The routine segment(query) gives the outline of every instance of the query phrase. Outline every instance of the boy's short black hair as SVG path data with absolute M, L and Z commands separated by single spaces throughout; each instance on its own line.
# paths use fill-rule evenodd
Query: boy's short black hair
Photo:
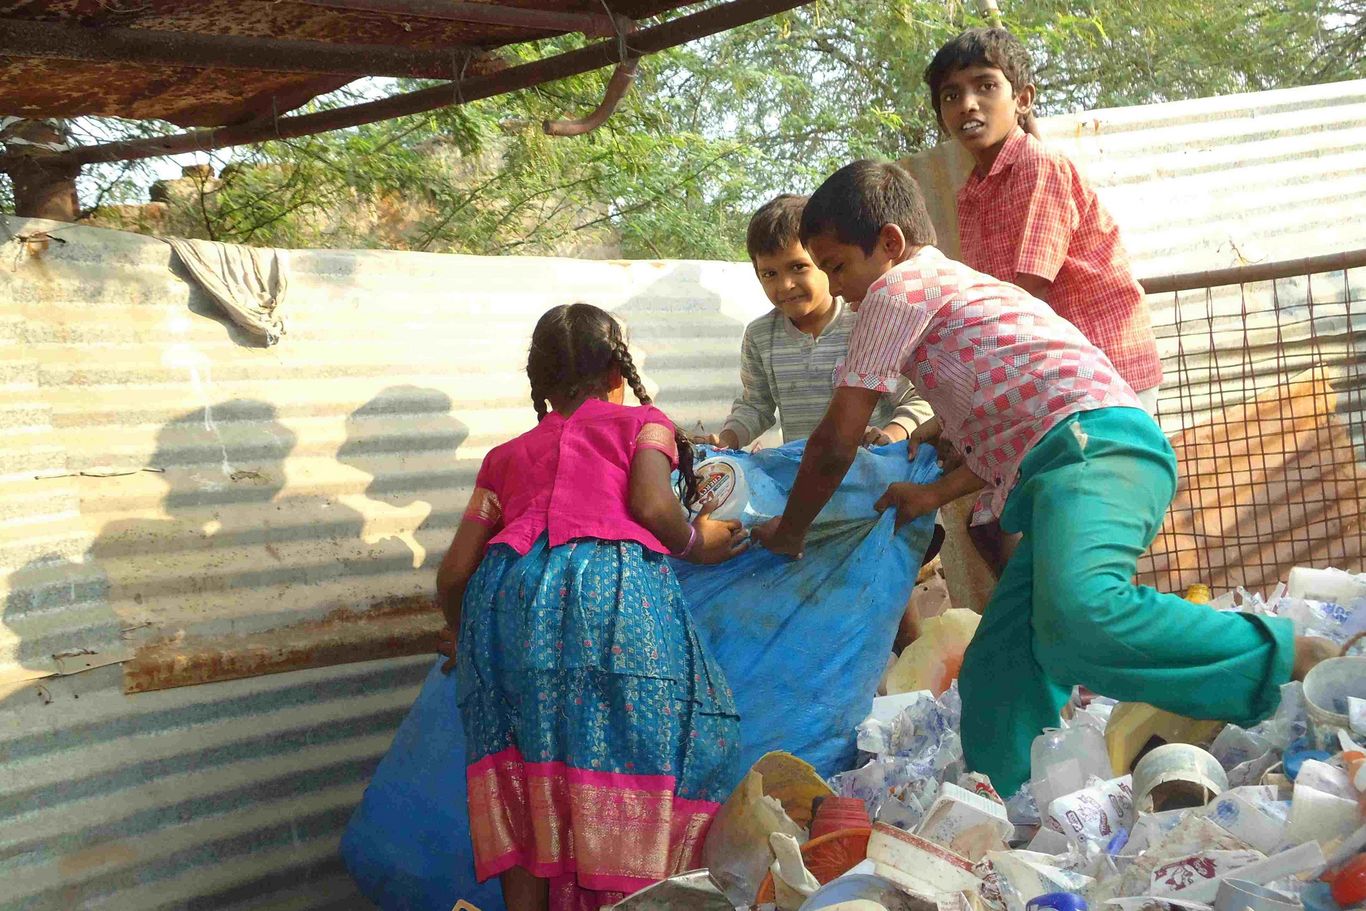
M 1006 29 L 1000 27 L 968 29 L 949 41 L 940 48 L 924 72 L 924 79 L 929 88 L 934 112 L 942 127 L 940 92 L 943 82 L 952 72 L 969 67 L 984 66 L 1000 69 L 1016 94 L 1033 82 L 1032 64 L 1028 52 L 1022 43 Z
M 923 197 L 915 179 L 898 164 L 864 159 L 847 165 L 826 179 L 807 202 L 801 218 L 799 238 L 804 245 L 813 237 L 831 232 L 840 243 L 857 245 L 868 255 L 876 248 L 881 230 L 886 224 L 895 224 L 901 229 L 908 243 L 917 246 L 933 245 L 936 241 L 936 232 L 930 220 Z
M 771 255 L 787 248 L 799 240 L 799 226 L 808 197 L 794 194 L 781 194 L 760 207 L 751 218 L 747 231 L 746 241 L 748 254 L 752 262 L 760 255 Z

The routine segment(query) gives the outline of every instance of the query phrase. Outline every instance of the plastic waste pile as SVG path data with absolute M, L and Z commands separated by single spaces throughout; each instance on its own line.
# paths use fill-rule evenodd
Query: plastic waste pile
M 1040 734 L 1031 753 L 1031 782 L 1004 801 L 985 777 L 965 771 L 958 731 L 962 710 L 955 683 L 937 695 L 929 689 L 878 698 L 856 732 L 860 762 L 818 786 L 797 758 L 773 753 L 759 762 L 719 814 L 708 838 L 709 904 L 645 905 L 631 898 L 617 907 L 775 908 L 790 911 L 903 909 L 963 911 L 1334 911 L 1366 906 L 1366 612 L 1366 578 L 1331 570 L 1298 570 L 1268 598 L 1238 589 L 1212 601 L 1213 606 L 1291 617 L 1299 634 L 1320 636 L 1342 646 L 1343 656 L 1320 662 L 1303 682 L 1285 685 L 1277 714 L 1252 729 L 1180 717 L 1144 704 L 1122 704 L 1078 690 L 1059 729 Z

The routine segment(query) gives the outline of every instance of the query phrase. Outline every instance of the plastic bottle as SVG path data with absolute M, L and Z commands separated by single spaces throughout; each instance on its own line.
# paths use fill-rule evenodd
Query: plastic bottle
M 1030 900 L 1026 907 L 1028 911 L 1088 911 L 1088 904 L 1082 896 L 1074 893 L 1064 892 L 1056 892 L 1042 895 Z
M 1185 600 L 1191 603 L 1200 604 L 1210 604 L 1212 600 L 1212 596 L 1210 588 L 1206 585 L 1202 583 L 1196 583 L 1189 586 L 1185 595 Z
M 1334 877 L 1331 888 L 1334 900 L 1344 909 L 1366 903 L 1366 852 L 1347 863 Z
M 1053 800 L 1084 788 L 1090 776 L 1109 781 L 1113 774 L 1104 736 L 1092 726 L 1080 725 L 1064 729 L 1048 729 L 1034 740 L 1031 749 L 1031 784 L 1041 818 L 1047 819 L 1048 809 Z

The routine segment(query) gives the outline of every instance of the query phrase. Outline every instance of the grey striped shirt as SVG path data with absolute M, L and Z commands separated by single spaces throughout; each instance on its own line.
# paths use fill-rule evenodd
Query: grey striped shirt
M 859 317 L 840 300 L 835 300 L 836 314 L 817 338 L 800 331 L 777 308 L 747 325 L 742 343 L 741 374 L 742 391 L 723 427 L 734 432 L 743 447 L 775 425 L 775 410 L 780 417 L 784 442 L 807 438 L 824 415 L 832 395 L 835 368 L 845 359 L 850 334 Z M 897 394 L 882 395 L 871 420 L 873 426 L 881 427 L 897 422 L 908 433 L 931 416 L 930 406 L 918 396 L 908 381 Z

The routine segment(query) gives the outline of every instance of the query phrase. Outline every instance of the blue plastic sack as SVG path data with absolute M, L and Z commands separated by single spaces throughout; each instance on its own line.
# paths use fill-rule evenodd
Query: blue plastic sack
M 906 460 L 904 443 L 859 454 L 844 482 L 809 533 L 805 558 L 794 562 L 756 548 L 722 566 L 702 567 L 679 563 L 675 567 L 699 629 L 727 674 L 742 715 L 742 772 L 767 751 L 782 749 L 804 758 L 826 777 L 852 766 L 856 758 L 855 727 L 866 714 L 890 651 L 897 625 L 933 531 L 933 519 L 925 516 L 895 532 L 891 511 L 879 517 L 871 508 L 889 482 L 927 482 L 939 476 L 932 447 L 926 447 L 913 463 Z M 462 898 L 484 911 L 505 911 L 497 880 L 480 885 L 475 882 L 466 806 L 464 738 L 455 695 L 455 678 L 441 673 L 437 661 L 353 815 L 341 843 L 341 855 L 362 892 L 385 911 L 448 911 Z M 799 466 L 804 442 L 752 454 L 736 453 L 747 474 L 765 474 L 778 494 L 753 494 L 771 485 L 752 483 L 751 508 L 762 514 L 780 512 Z
M 908 464 L 903 443 L 860 454 L 808 534 L 804 559 L 793 561 L 756 547 L 728 563 L 711 567 L 675 562 L 675 569 L 700 632 L 730 680 L 741 715 L 742 769 L 746 769 L 768 751 L 785 750 L 811 763 L 824 778 L 853 767 L 857 757 L 855 726 L 866 717 L 935 525 L 928 515 L 894 531 L 894 510 L 879 515 L 871 508 L 889 484 L 898 481 L 928 482 L 939 475 L 933 447 L 925 446 L 915 461 Z M 758 473 L 774 484 L 750 484 L 749 510 L 763 517 L 782 513 L 806 444 L 798 442 L 752 454 L 732 453 L 749 478 Z M 774 502 L 766 502 L 765 489 L 779 491 Z

